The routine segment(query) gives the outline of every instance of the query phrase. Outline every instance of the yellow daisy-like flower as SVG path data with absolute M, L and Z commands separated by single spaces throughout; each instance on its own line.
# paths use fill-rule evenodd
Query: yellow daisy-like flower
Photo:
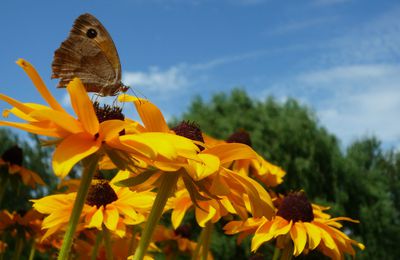
M 121 101 L 129 102 L 133 102 L 141 118 L 144 125 L 141 129 L 149 134 L 162 132 L 169 133 L 170 138 L 176 138 L 173 144 L 179 156 L 173 160 L 166 158 L 157 158 L 154 162 L 155 167 L 166 172 L 176 171 L 179 169 L 184 169 L 181 176 L 193 202 L 204 200 L 204 195 L 200 195 L 200 192 L 204 192 L 207 197 L 226 196 L 229 200 L 233 202 L 236 212 L 244 218 L 247 217 L 246 203 L 251 209 L 252 213 L 256 216 L 267 215 L 271 216 L 273 212 L 273 207 L 271 199 L 265 189 L 255 181 L 247 177 L 229 170 L 224 165 L 230 164 L 234 161 L 244 159 L 258 159 L 257 153 L 248 146 L 240 143 L 221 143 L 214 146 L 204 148 L 205 144 L 200 130 L 195 124 L 184 122 L 178 126 L 170 130 L 161 112 L 157 107 L 147 100 L 142 100 L 125 94 L 119 97 Z M 127 144 L 130 137 L 127 135 L 120 138 L 122 143 Z M 195 145 L 199 146 L 194 149 L 188 144 Z
M 119 151 L 129 152 L 129 156 L 140 159 L 152 157 L 156 153 L 153 148 L 148 146 L 149 137 L 154 144 L 154 137 L 140 136 L 135 136 L 132 147 L 128 147 L 121 145 L 118 139 L 121 133 L 126 129 L 134 128 L 135 124 L 129 121 L 121 120 L 120 114 L 114 117 L 104 119 L 103 111 L 97 111 L 90 100 L 82 83 L 77 77 L 67 85 L 67 90 L 70 96 L 72 106 L 77 118 L 67 113 L 51 94 L 38 74 L 31 64 L 21 59 L 16 62 L 25 70 L 37 89 L 49 106 L 31 103 L 23 103 L 0 93 L 0 99 L 8 103 L 14 107 L 3 112 L 4 117 L 13 114 L 25 122 L 18 122 L 0 121 L 0 126 L 8 126 L 18 128 L 28 132 L 54 138 L 57 145 L 52 161 L 55 174 L 61 177 L 65 177 L 76 163 L 102 149 L 111 157 L 116 158 Z M 111 110 L 105 112 L 116 112 Z
M 321 208 L 316 207 L 314 210 L 303 192 L 297 192 L 290 194 L 283 199 L 275 217 L 271 219 L 263 218 L 246 223 L 236 221 L 228 223 L 224 228 L 227 234 L 233 234 L 244 231 L 248 234 L 254 233 L 251 247 L 252 251 L 256 251 L 263 243 L 276 239 L 276 246 L 290 254 L 296 256 L 316 249 L 333 259 L 343 259 L 345 253 L 355 256 L 354 245 L 364 250 L 364 245 L 351 239 L 339 229 L 343 226 L 338 221 L 344 220 L 358 223 L 358 221 L 345 217 L 331 218 L 325 214 L 321 219 Z
M 229 167 L 234 171 L 244 175 L 254 176 L 268 187 L 275 187 L 283 182 L 283 178 L 287 173 L 279 167 L 267 161 L 259 155 L 257 153 L 257 158 L 253 159 L 247 159 L 237 160 Z M 242 129 L 240 129 L 227 138 L 226 143 L 240 143 L 248 145 L 249 147 L 253 147 L 249 133 Z M 219 140 L 213 138 L 209 136 L 204 135 L 205 142 L 208 147 L 212 147 L 226 142 Z
M 103 225 L 109 230 L 121 237 L 125 235 L 126 225 L 135 225 L 145 221 L 147 215 L 153 204 L 155 194 L 151 192 L 138 192 L 132 191 L 128 188 L 116 187 L 113 183 L 128 176 L 123 176 L 117 175 L 113 180 L 109 181 L 102 179 L 95 179 L 93 180 L 81 214 L 81 226 L 85 228 L 96 228 L 102 231 Z M 33 207 L 38 211 L 48 216 L 43 220 L 42 228 L 48 230 L 42 239 L 44 239 L 59 230 L 64 229 L 68 222 L 71 214 L 76 195 L 74 191 L 73 193 L 52 195 L 36 200 L 31 200 L 34 202 Z
M 22 149 L 15 145 L 4 152 L 0 158 L 0 166 L 6 166 L 9 174 L 14 175 L 12 174 L 17 174 L 21 176 L 22 181 L 25 185 L 29 186 L 34 189 L 37 184 L 42 185 L 46 184 L 44 182 L 38 174 L 22 166 L 23 158 L 23 154 Z M 2 176 L 0 179 L 6 179 L 7 177 Z
M 27 240 L 31 238 L 39 235 L 43 217 L 41 214 L 34 210 L 14 212 L 10 213 L 7 209 L 0 212 L 0 232 L 8 232 L 14 236 L 18 236 L 20 238 L 24 237 Z

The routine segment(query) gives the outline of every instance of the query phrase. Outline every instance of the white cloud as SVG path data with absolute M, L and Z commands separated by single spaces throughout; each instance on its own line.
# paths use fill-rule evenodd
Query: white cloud
M 161 70 L 158 66 L 151 67 L 147 72 L 138 71 L 130 72 L 125 72 L 123 75 L 123 82 L 127 85 L 134 87 L 138 87 L 143 88 L 150 91 L 154 91 L 167 92 L 173 90 L 177 90 L 185 87 L 189 85 L 189 81 L 186 74 L 186 70 L 184 65 L 176 65 L 178 66 L 173 66 L 165 70 Z
M 385 144 L 394 145 L 400 145 L 400 122 L 398 119 L 398 111 L 400 111 L 400 66 L 387 64 L 358 65 L 338 67 L 334 67 L 326 70 L 314 71 L 301 75 L 297 78 L 298 84 L 302 84 L 312 89 L 311 94 L 307 93 L 302 93 L 315 108 L 322 124 L 341 138 L 346 146 L 354 139 L 364 135 L 377 135 Z

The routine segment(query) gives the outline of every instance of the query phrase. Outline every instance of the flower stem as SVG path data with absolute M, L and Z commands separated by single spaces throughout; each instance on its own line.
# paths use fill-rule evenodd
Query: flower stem
M 205 234 L 205 229 L 204 227 L 201 231 L 200 235 L 197 242 L 196 247 L 192 255 L 191 259 L 193 260 L 197 260 L 199 257 L 200 250 L 204 240 Z
M 286 246 L 282 251 L 281 260 L 291 260 L 293 256 L 293 252 L 294 248 L 293 242 L 290 241 L 290 242 L 286 244 Z
M 136 249 L 138 240 L 136 238 L 136 234 L 140 231 L 137 231 L 137 227 L 136 226 L 132 226 L 132 236 L 129 246 L 128 252 L 128 256 L 132 255 L 133 254 L 135 249 Z
M 211 236 L 213 229 L 214 224 L 209 221 L 206 225 L 204 229 L 204 239 L 202 244 L 203 244 L 202 260 L 207 260 L 209 248 L 211 240 Z
M 169 197 L 173 191 L 176 185 L 179 175 L 177 171 L 173 173 L 167 173 L 163 174 L 160 187 L 159 187 L 156 198 L 149 216 L 144 228 L 138 247 L 132 260 L 142 260 L 144 257 L 156 226 L 160 219 L 164 209 L 166 203 Z
M 84 172 L 83 171 L 81 182 L 77 194 L 67 229 L 64 237 L 62 246 L 58 256 L 58 260 L 67 260 L 69 255 L 70 250 L 72 245 L 74 235 L 85 201 L 93 176 L 97 169 L 99 157 L 100 156 L 96 153 L 83 160 Z
M 278 260 L 280 255 L 281 251 L 278 247 L 275 246 L 274 252 L 273 255 L 272 260 Z
M 17 239 L 15 249 L 13 256 L 13 260 L 19 260 L 20 258 L 21 253 L 23 248 L 23 244 L 24 240 L 21 234 L 19 234 L 19 237 Z
M 34 258 L 36 250 L 36 245 L 35 238 L 33 238 L 30 252 L 29 256 L 29 260 L 34 260 Z
M 96 236 L 95 244 L 94 244 L 91 254 L 91 260 L 95 260 L 97 259 L 98 251 L 100 247 L 101 241 L 102 243 L 102 238 L 103 232 L 98 232 Z
M 102 225 L 103 235 L 104 243 L 106 255 L 106 259 L 109 260 L 113 260 L 113 256 L 111 242 L 110 233 L 109 231 L 104 224 Z

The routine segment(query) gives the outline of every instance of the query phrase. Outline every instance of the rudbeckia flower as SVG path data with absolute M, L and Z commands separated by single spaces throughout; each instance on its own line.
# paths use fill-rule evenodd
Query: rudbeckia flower
M 37 89 L 49 106 L 31 103 L 23 103 L 0 93 L 0 99 L 10 104 L 14 107 L 4 111 L 2 115 L 6 117 L 11 113 L 25 122 L 18 122 L 0 121 L 0 126 L 8 126 L 17 128 L 31 133 L 54 138 L 56 139 L 51 142 L 57 144 L 52 161 L 55 174 L 61 177 L 65 177 L 76 163 L 101 149 L 112 158 L 116 158 L 120 157 L 127 158 L 136 156 L 140 159 L 142 157 L 149 157 L 153 156 L 155 152 L 147 145 L 149 137 L 144 136 L 138 137 L 137 135 L 133 142 L 136 146 L 125 149 L 118 141 L 119 135 L 126 129 L 136 126 L 128 121 L 121 120 L 121 114 L 111 114 L 119 111 L 103 109 L 103 111 L 96 111 L 86 92 L 85 88 L 80 80 L 76 78 L 69 83 L 67 87 L 72 107 L 77 117 L 77 118 L 67 113 L 51 94 L 38 74 L 31 64 L 21 59 L 16 62 L 25 70 Z M 108 112 L 109 117 L 105 121 L 104 112 Z M 123 154 L 119 153 L 121 149 L 125 152 L 129 152 L 129 155 Z
M 348 221 L 358 223 L 358 221 L 345 217 L 330 218 L 328 214 L 323 214 L 321 219 L 321 208 L 317 207 L 313 208 L 302 191 L 290 194 L 284 198 L 279 206 L 276 216 L 271 219 L 263 218 L 245 222 L 235 221 L 228 223 L 224 228 L 227 234 L 234 234 L 242 232 L 246 234 L 254 234 L 252 241 L 251 250 L 255 251 L 264 243 L 276 239 L 276 246 L 283 250 L 283 254 L 298 256 L 303 253 L 306 254 L 312 250 L 318 250 L 333 259 L 343 259 L 345 253 L 355 255 L 354 245 L 364 250 L 364 245 L 349 238 L 346 234 L 339 230 L 343 226 L 337 221 Z
M 121 237 L 125 236 L 126 225 L 135 225 L 145 221 L 147 215 L 150 210 L 154 200 L 155 194 L 151 192 L 138 192 L 132 191 L 128 188 L 115 187 L 114 182 L 127 177 L 117 175 L 110 182 L 104 179 L 93 179 L 80 217 L 80 223 L 82 228 L 95 228 L 101 231 L 104 227 Z M 52 195 L 36 200 L 32 200 L 34 208 L 43 214 L 48 215 L 43 221 L 42 228 L 47 230 L 42 240 L 56 232 L 65 228 L 69 220 L 75 199 L 77 193 L 73 193 Z
M 23 152 L 21 148 L 15 145 L 4 152 L 0 158 L 0 167 L 4 166 L 8 169 L 8 173 L 12 175 L 16 174 L 20 175 L 21 179 L 24 184 L 29 186 L 34 189 L 36 186 L 36 184 L 43 185 L 45 184 L 41 178 L 38 174 L 22 166 L 23 160 Z M 8 176 L 1 176 L 0 180 L 5 184 Z
M 229 166 L 232 170 L 241 174 L 249 176 L 254 177 L 259 180 L 268 187 L 275 187 L 283 182 L 283 178 L 287 173 L 279 167 L 267 161 L 259 155 L 257 153 L 257 158 L 253 159 L 245 159 L 237 160 Z M 249 133 L 242 129 L 240 129 L 226 139 L 226 143 L 240 143 L 248 145 L 249 147 L 253 147 L 252 146 L 251 138 Z M 208 147 L 212 147 L 224 143 L 224 141 L 218 140 L 206 135 L 205 142 Z

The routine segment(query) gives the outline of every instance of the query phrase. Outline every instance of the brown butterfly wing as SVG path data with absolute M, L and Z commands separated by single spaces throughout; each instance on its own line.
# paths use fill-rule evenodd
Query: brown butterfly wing
M 96 92 L 103 96 L 114 95 L 123 87 L 121 80 L 121 67 L 117 51 L 111 37 L 102 24 L 93 16 L 89 14 L 83 14 L 76 19 L 68 37 L 55 52 L 52 67 L 52 78 L 61 78 L 57 87 L 64 87 L 75 77 L 79 77 L 83 83 L 88 92 Z

